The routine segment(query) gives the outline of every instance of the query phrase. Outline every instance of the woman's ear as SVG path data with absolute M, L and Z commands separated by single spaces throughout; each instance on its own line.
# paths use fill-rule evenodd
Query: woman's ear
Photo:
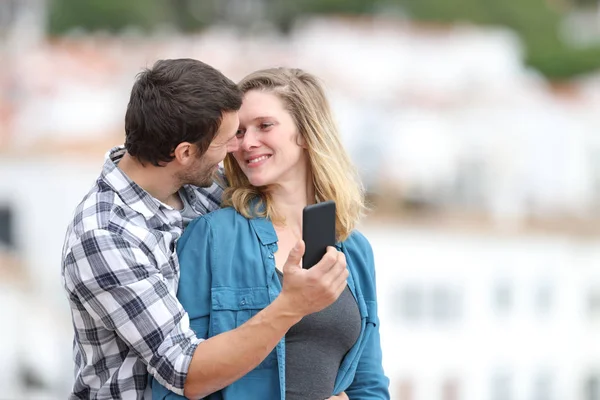
M 299 132 L 296 138 L 296 144 L 304 149 L 307 149 L 308 147 L 304 136 L 300 133 Z

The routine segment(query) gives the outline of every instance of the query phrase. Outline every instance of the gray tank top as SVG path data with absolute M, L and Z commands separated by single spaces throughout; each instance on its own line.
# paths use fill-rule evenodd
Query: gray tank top
M 329 398 L 333 393 L 334 385 L 340 365 L 344 357 L 358 339 L 361 328 L 361 318 L 357 303 L 350 289 L 347 286 L 336 302 L 323 310 L 306 316 L 289 330 L 285 337 L 286 400 L 319 400 Z M 279 279 L 283 279 L 282 273 L 277 269 Z
M 180 210 L 180 214 L 181 214 L 183 221 L 184 228 L 194 219 L 198 217 L 199 215 L 193 208 L 184 188 L 181 188 L 178 193 L 180 197 L 183 204 L 183 209 Z

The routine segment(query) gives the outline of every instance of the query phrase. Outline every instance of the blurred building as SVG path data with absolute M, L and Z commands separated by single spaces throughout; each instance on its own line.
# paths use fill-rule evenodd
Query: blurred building
M 70 146 L 76 142 L 97 141 L 122 137 L 124 110 L 134 75 L 159 58 L 194 57 L 213 64 L 236 81 L 252 70 L 273 65 L 300 66 L 320 76 L 327 86 L 348 147 L 360 169 L 370 191 L 385 194 L 392 204 L 413 203 L 438 211 L 462 210 L 490 217 L 495 224 L 518 225 L 533 219 L 571 220 L 573 225 L 597 226 L 600 203 L 600 118 L 597 111 L 600 105 L 599 77 L 591 77 L 558 88 L 523 66 L 519 40 L 508 31 L 466 27 L 431 27 L 374 19 L 319 19 L 305 22 L 287 38 L 267 33 L 252 38 L 218 27 L 196 36 L 114 37 L 102 36 L 58 39 L 31 46 L 9 58 L 9 68 L 0 73 L 3 96 L 0 100 L 0 116 L 3 120 L 0 148 L 25 148 L 49 142 Z
M 597 339 L 600 332 L 600 243 L 596 240 L 585 243 L 575 242 L 569 237 L 491 235 L 487 233 L 432 232 L 424 229 L 401 229 L 390 225 L 386 228 L 365 226 L 364 232 L 373 244 L 376 262 L 384 365 L 392 381 L 393 399 L 402 400 L 598 400 L 600 379 L 600 346 Z
M 415 210 L 435 210 L 436 230 L 376 227 L 377 214 L 365 230 L 376 252 L 386 370 L 390 375 L 395 400 L 600 400 L 600 352 L 597 343 L 600 315 L 600 256 L 597 238 L 566 236 L 584 225 L 588 233 L 597 233 L 600 198 L 600 74 L 563 86 L 552 85 L 522 65 L 520 43 L 511 32 L 470 27 L 422 26 L 387 20 L 334 18 L 306 21 L 287 37 L 266 33 L 251 37 L 219 26 L 193 36 L 164 35 L 88 36 L 47 40 L 32 33 L 29 40 L 1 48 L 5 67 L 0 70 L 0 288 L 4 301 L 14 306 L 2 309 L 1 321 L 13 321 L 0 342 L 0 386 L 14 398 L 32 398 L 31 385 L 63 399 L 71 381 L 71 328 L 67 305 L 60 287 L 60 253 L 65 230 L 75 207 L 99 173 L 105 151 L 123 141 L 123 117 L 135 74 L 159 58 L 193 57 L 208 62 L 236 81 L 255 69 L 276 65 L 299 66 L 319 75 L 326 84 L 346 144 L 362 174 L 369 191 L 380 196 L 380 209 L 412 205 Z M 526 225 L 532 219 L 561 220 L 559 236 L 504 236 L 498 228 Z M 492 223 L 464 234 L 439 233 L 444 214 L 483 215 Z M 7 13 L 32 22 L 25 2 L 0 0 L 0 21 Z M 7 22 L 0 22 L 3 35 L 8 38 Z
M 102 162 L 102 156 L 94 153 L 62 154 L 63 158 L 58 157 L 50 158 L 31 149 L 28 153 L 5 155 L 0 160 L 0 299 L 3 305 L 0 309 L 0 318 L 3 322 L 0 344 L 0 399 L 54 399 L 65 398 L 72 381 L 72 330 L 69 307 L 61 287 L 60 272 L 62 245 L 67 226 L 75 207 L 94 182 Z

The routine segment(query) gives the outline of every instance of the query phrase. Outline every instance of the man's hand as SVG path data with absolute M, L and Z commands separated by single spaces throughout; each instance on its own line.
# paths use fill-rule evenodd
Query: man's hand
M 306 270 L 300 266 L 301 257 L 304 253 L 304 241 L 299 241 L 291 251 L 283 268 L 284 277 L 282 291 L 280 296 L 285 299 L 290 311 L 300 318 L 323 309 L 335 302 L 346 286 L 346 280 L 349 274 L 346 265 L 346 260 L 344 254 L 333 247 L 328 247 L 326 253 L 320 261 L 310 269 Z
M 327 399 L 328 400 L 349 400 L 349 397 L 344 393 L 346 392 L 343 392 L 338 395 L 335 395 Z

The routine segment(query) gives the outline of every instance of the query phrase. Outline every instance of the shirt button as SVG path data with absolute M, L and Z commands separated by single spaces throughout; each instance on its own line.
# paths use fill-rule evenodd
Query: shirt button
M 242 299 L 240 303 L 241 307 L 242 306 L 246 305 L 246 300 L 244 299 Z
M 269 254 L 268 258 L 272 259 L 274 257 L 273 254 Z

